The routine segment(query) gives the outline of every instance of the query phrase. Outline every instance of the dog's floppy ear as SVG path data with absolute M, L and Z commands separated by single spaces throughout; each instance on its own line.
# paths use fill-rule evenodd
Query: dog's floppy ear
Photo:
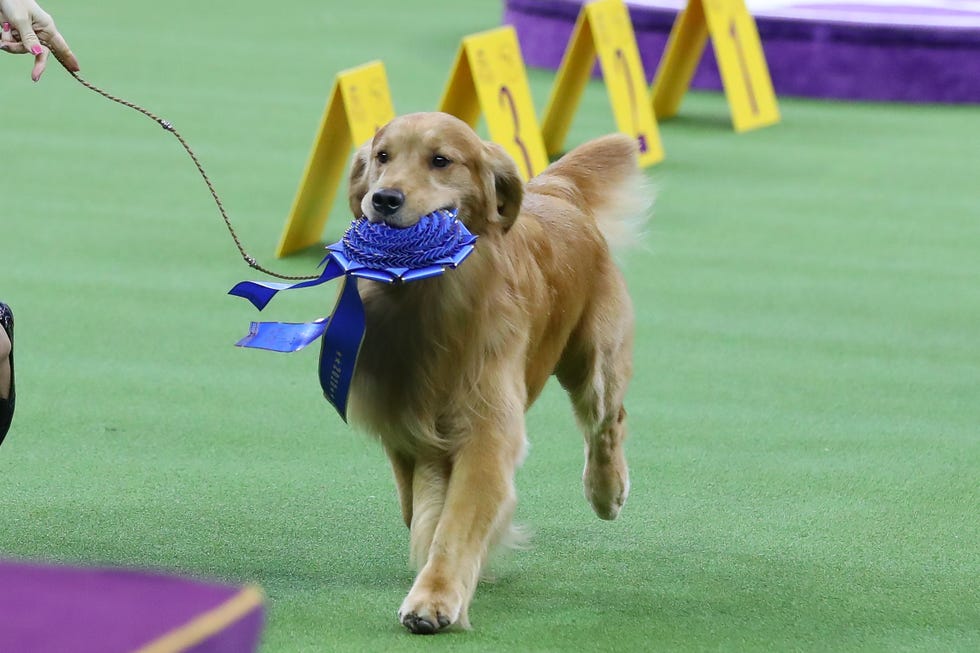
M 368 172 L 372 145 L 372 141 L 368 141 L 355 152 L 350 169 L 348 197 L 349 204 L 352 214 L 355 218 L 362 217 L 361 201 L 369 188 Z
M 518 216 L 524 192 L 524 181 L 514 161 L 499 144 L 487 142 L 485 146 L 485 156 L 487 165 L 493 176 L 493 180 L 496 210 L 505 231 L 510 228 Z

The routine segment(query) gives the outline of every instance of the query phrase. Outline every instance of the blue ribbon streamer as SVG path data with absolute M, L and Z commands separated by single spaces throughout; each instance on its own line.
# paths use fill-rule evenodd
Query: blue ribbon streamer
M 228 293 L 247 299 L 261 312 L 279 291 L 316 286 L 345 275 L 345 282 L 331 316 L 305 323 L 252 322 L 248 335 L 237 342 L 237 346 L 283 352 L 298 351 L 322 336 L 319 366 L 319 381 L 326 397 L 346 422 L 347 399 L 366 325 L 364 310 L 356 285 L 351 276 L 387 283 L 408 282 L 440 275 L 447 269 L 455 269 L 473 250 L 476 239 L 457 218 L 457 210 L 439 210 L 422 218 L 415 226 L 404 229 L 391 228 L 381 223 L 370 223 L 364 218 L 353 221 L 341 240 L 327 247 L 328 254 L 321 264 L 323 270 L 317 278 L 294 284 L 244 281 L 237 284 Z
M 236 346 L 263 349 L 280 352 L 293 352 L 302 349 L 321 336 L 327 328 L 328 318 L 306 323 L 252 322 L 250 327 L 249 334 L 237 342 Z
M 323 338 L 319 363 L 319 381 L 326 397 L 346 422 L 346 408 L 350 385 L 356 365 L 356 361 L 365 331 L 365 314 L 355 280 L 346 279 L 340 296 Z

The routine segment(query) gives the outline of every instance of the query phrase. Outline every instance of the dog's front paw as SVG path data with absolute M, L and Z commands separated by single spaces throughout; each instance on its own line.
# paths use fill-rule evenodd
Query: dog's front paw
M 404 601 L 398 613 L 399 620 L 408 630 L 415 634 L 434 634 L 456 623 L 465 628 L 469 628 L 462 592 L 417 581 L 415 585 Z

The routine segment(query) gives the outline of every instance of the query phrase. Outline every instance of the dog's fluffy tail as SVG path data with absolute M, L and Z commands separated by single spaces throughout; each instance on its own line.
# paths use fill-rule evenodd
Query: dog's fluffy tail
M 592 140 L 570 151 L 529 182 L 528 191 L 560 196 L 573 204 L 591 209 L 601 232 L 613 249 L 623 249 L 641 242 L 651 214 L 655 195 L 654 190 L 638 164 L 638 148 L 635 140 L 623 134 L 616 133 Z

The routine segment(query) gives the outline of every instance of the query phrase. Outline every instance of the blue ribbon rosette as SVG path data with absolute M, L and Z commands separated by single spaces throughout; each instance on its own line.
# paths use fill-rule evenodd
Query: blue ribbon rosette
M 422 217 L 414 226 L 403 229 L 369 221 L 363 217 L 353 221 L 340 241 L 327 246 L 327 255 L 320 264 L 324 269 L 317 278 L 293 284 L 246 281 L 238 283 L 228 294 L 248 299 L 260 312 L 279 291 L 315 286 L 343 276 L 344 282 L 332 314 L 308 323 L 252 322 L 248 334 L 237 342 L 237 346 L 283 352 L 296 352 L 322 337 L 319 365 L 319 380 L 326 397 L 345 421 L 349 390 L 365 329 L 365 315 L 356 283 L 350 281 L 352 276 L 390 284 L 408 282 L 441 275 L 448 269 L 455 269 L 473 250 L 476 239 L 457 218 L 457 210 L 442 209 Z

